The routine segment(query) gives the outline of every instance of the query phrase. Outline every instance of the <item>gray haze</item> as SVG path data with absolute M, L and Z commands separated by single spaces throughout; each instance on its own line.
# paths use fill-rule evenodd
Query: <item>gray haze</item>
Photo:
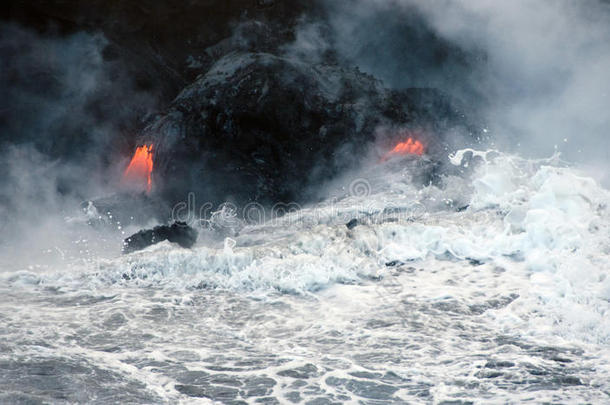
M 12 24 L 2 24 L 0 28 L 0 257 L 14 261 L 23 255 L 3 254 L 5 248 L 8 252 L 23 251 L 37 252 L 47 248 L 36 244 L 61 245 L 68 228 L 65 218 L 77 215 L 82 201 L 111 193 L 120 179 L 127 153 L 132 152 L 128 134 L 133 122 L 145 112 L 154 108 L 154 99 L 151 95 L 135 91 L 131 80 L 117 63 L 105 60 L 103 51 L 108 41 L 100 34 L 80 33 L 64 36 L 49 34 L 42 35 Z M 68 244 L 73 235 L 65 237 Z
M 315 49 L 322 53 L 332 47 L 339 57 L 384 80 L 387 85 L 397 88 L 418 87 L 436 87 L 478 110 L 480 123 L 488 128 L 498 148 L 530 156 L 549 156 L 557 148 L 567 160 L 587 165 L 599 179 L 606 176 L 607 168 L 603 163 L 610 160 L 610 4 L 599 1 L 534 0 L 497 1 L 485 0 L 450 1 L 446 0 L 420 1 L 416 0 L 322 0 L 329 26 L 321 30 L 318 20 L 304 25 L 293 47 L 309 57 L 316 57 Z

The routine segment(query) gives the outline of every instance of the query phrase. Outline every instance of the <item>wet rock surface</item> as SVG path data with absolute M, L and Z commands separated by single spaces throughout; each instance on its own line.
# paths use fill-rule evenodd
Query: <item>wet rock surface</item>
M 196 230 L 183 222 L 175 222 L 170 225 L 161 225 L 149 230 L 143 230 L 125 239 L 123 247 L 123 253 L 130 253 L 141 250 L 158 243 L 165 241 L 175 243 L 184 248 L 191 248 L 196 242 L 198 234 Z
M 353 219 L 346 223 L 346 227 L 350 230 L 354 229 L 355 228 L 359 225 L 360 225 L 360 221 L 357 219 Z

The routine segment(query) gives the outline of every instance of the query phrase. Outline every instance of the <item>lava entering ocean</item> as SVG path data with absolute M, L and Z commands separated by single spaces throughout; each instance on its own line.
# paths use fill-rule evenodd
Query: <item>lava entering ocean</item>
M 150 193 L 152 189 L 153 154 L 153 144 L 149 145 L 144 145 L 137 148 L 134 155 L 131 160 L 123 175 L 122 184 L 129 184 L 130 187 L 137 187 L 139 190 L 145 188 L 146 192 Z
M 398 155 L 416 155 L 420 156 L 424 154 L 425 149 L 423 144 L 419 140 L 415 140 L 412 138 L 408 138 L 406 141 L 398 143 L 393 149 L 384 155 L 381 161 L 385 161 L 393 156 Z

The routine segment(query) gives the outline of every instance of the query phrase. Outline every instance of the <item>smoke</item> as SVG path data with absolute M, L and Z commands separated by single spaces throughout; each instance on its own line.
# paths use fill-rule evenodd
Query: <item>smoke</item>
M 125 72 L 124 66 L 106 55 L 108 41 L 100 34 L 79 32 L 66 36 L 36 33 L 13 24 L 2 24 L 0 30 L 0 173 L 0 248 L 12 251 L 20 247 L 32 254 L 43 249 L 43 245 L 60 246 L 58 239 L 67 226 L 64 218 L 77 214 L 81 201 L 109 193 L 119 180 L 124 157 L 132 150 L 139 120 L 155 107 L 155 96 L 135 90 L 133 81 Z M 15 254 L 2 256 L 16 258 Z
M 433 1 L 403 0 L 320 0 L 319 4 L 324 11 L 324 24 L 317 19 L 303 26 L 291 52 L 303 54 L 313 60 L 332 49 L 338 59 L 382 79 L 387 86 L 394 88 L 431 87 L 436 88 L 472 107 L 472 115 L 492 135 L 495 146 L 529 156 L 548 156 L 558 149 L 568 161 L 594 166 L 610 160 L 610 108 L 610 3 L 599 0 L 580 2 L 564 0 L 520 0 L 501 2 L 489 0 Z M 312 52 L 312 46 L 319 43 L 322 36 L 326 40 L 317 53 Z
M 464 48 L 483 48 L 487 56 L 486 68 L 476 73 L 480 84 L 472 83 L 479 92 L 489 94 L 489 105 L 485 112 L 498 135 L 513 135 L 523 146 L 520 152 L 549 153 L 556 145 L 569 159 L 581 161 L 607 159 L 610 148 L 609 138 L 610 113 L 608 107 L 610 99 L 610 7 L 609 3 L 593 1 L 582 2 L 547 0 L 542 1 L 522 0 L 507 2 L 476 1 L 458 2 L 434 1 L 419 4 L 419 8 L 438 34 L 453 41 Z

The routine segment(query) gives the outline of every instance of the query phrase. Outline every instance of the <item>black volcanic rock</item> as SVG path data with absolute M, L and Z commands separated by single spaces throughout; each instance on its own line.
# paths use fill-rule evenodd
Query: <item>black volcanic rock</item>
M 190 248 L 196 243 L 198 235 L 197 231 L 183 222 L 175 222 L 170 225 L 163 225 L 147 230 L 143 230 L 125 239 L 123 249 L 123 253 L 130 253 L 144 249 L 148 247 L 166 240 L 170 242 L 175 243 L 184 248 Z
M 355 69 L 346 69 L 331 65 L 315 65 L 296 60 L 264 53 L 233 53 L 220 59 L 208 72 L 182 91 L 167 111 L 159 116 L 143 133 L 141 141 L 155 143 L 155 184 L 168 201 L 185 200 L 188 192 L 195 192 L 201 204 L 205 201 L 220 202 L 227 199 L 239 203 L 254 201 L 270 203 L 308 200 L 308 186 L 325 181 L 340 171 L 359 164 L 368 145 L 375 140 L 379 128 L 387 128 L 386 135 L 390 139 L 399 129 L 410 128 L 424 129 L 421 133 L 430 153 L 442 152 L 443 140 L 438 136 L 449 128 L 465 125 L 463 117 L 440 93 L 429 89 L 413 89 L 399 92 L 386 89 L 378 80 Z
M 355 228 L 359 225 L 360 225 L 360 221 L 357 219 L 355 218 L 346 223 L 346 227 L 350 230 L 354 229 Z

